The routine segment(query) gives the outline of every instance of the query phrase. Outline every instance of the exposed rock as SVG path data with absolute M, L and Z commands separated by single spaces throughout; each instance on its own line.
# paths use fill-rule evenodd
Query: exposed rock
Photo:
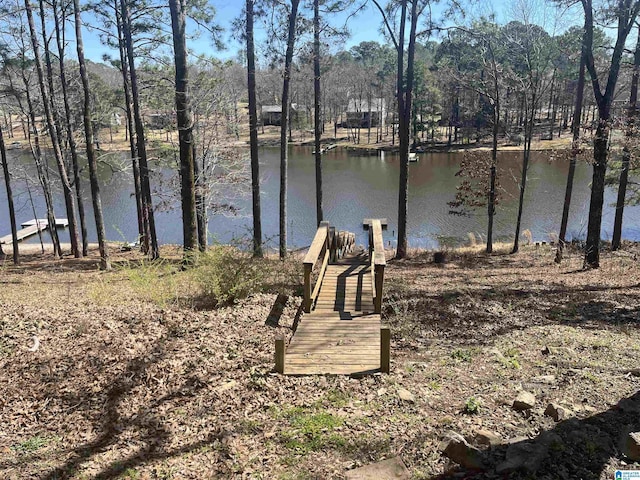
M 622 444 L 621 449 L 624 455 L 630 459 L 634 461 L 640 461 L 640 432 L 632 432 L 625 435 Z
M 410 473 L 400 457 L 394 457 L 389 459 L 352 470 L 345 473 L 345 478 L 348 480 L 407 480 L 410 478 Z
M 570 411 L 566 408 L 558 404 L 554 403 L 549 403 L 544 411 L 544 415 L 551 417 L 557 422 L 561 421 L 565 419 L 570 415 Z
M 534 394 L 526 391 L 521 391 L 516 398 L 513 403 L 513 408 L 519 411 L 528 410 L 534 407 L 536 399 Z
M 494 446 L 498 445 L 502 443 L 502 437 L 494 432 L 487 430 L 482 429 L 477 431 L 475 435 L 475 439 L 477 443 L 483 445 Z
M 415 403 L 415 398 L 413 394 L 407 390 L 403 388 L 399 388 L 398 391 L 398 395 L 401 400 L 410 403 Z
M 514 472 L 520 470 L 530 473 L 535 473 L 541 465 L 547 455 L 550 445 L 555 442 L 562 442 L 559 436 L 550 432 L 546 432 L 533 441 L 525 441 L 511 444 L 507 449 L 505 461 L 500 464 L 496 467 L 496 473 L 503 474 Z
M 468 443 L 463 436 L 455 432 L 448 432 L 448 433 L 441 447 L 444 454 L 453 461 L 466 468 L 471 469 L 481 469 L 485 468 L 485 463 L 484 458 L 480 450 L 468 444 Z

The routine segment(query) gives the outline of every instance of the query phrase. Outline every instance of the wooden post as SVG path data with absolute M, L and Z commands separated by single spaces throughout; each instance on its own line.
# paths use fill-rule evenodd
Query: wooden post
M 328 233 L 327 238 L 328 236 L 327 244 L 330 251 L 329 263 L 332 263 L 336 261 L 336 237 L 335 239 L 336 234 L 335 227 L 329 227 Z
M 380 332 L 380 369 L 382 373 L 390 373 L 390 328 L 387 326 L 382 326 Z
M 275 343 L 275 368 L 276 372 L 283 374 L 284 373 L 285 359 L 285 348 L 284 337 L 280 335 L 276 338 Z
M 381 307 L 383 290 L 384 274 L 385 265 L 375 265 L 374 269 L 375 271 L 375 292 L 374 309 L 374 313 L 381 314 Z
M 304 305 L 304 309 L 305 313 L 310 313 L 311 303 L 311 276 L 313 265 L 309 264 L 304 264 L 304 299 L 303 297 Z

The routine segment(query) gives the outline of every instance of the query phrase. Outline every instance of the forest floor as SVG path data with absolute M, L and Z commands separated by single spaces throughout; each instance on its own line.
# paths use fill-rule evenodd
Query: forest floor
M 5 262 L 0 268 L 0 479 L 204 479 L 208 478 L 343 479 L 354 468 L 399 455 L 414 478 L 612 479 L 615 468 L 640 468 L 621 454 L 620 438 L 628 431 L 640 431 L 640 289 L 639 246 L 628 245 L 622 252 L 604 253 L 599 270 L 582 270 L 582 253 L 570 250 L 562 265 L 554 264 L 552 247 L 524 247 L 518 255 L 508 255 L 505 248 L 490 256 L 475 250 L 449 252 L 446 264 L 433 264 L 433 252 L 416 252 L 403 261 L 388 261 L 382 317 L 392 330 L 392 373 L 353 378 L 342 376 L 282 376 L 273 372 L 274 337 L 289 334 L 300 303 L 301 265 L 297 262 L 264 261 L 273 274 L 261 292 L 231 305 L 214 307 L 203 297 L 195 276 L 179 267 L 179 249 L 163 247 L 164 262 L 147 263 L 135 252 L 113 254 L 114 271 L 97 270 L 97 254 L 78 260 L 25 255 L 21 267 Z M 451 430 L 464 436 L 478 451 L 466 446 L 453 457 L 470 467 L 483 461 L 482 470 L 466 470 L 443 455 L 444 441 Z M 524 390 L 536 396 L 531 407 L 515 410 L 512 403 Z M 562 406 L 558 423 L 544 413 L 551 401 Z

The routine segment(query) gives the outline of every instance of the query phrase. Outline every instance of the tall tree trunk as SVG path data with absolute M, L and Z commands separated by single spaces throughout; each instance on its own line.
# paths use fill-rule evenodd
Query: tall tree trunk
M 486 252 L 491 254 L 493 250 L 493 226 L 495 213 L 496 193 L 497 167 L 497 156 L 498 140 L 500 117 L 500 100 L 498 76 L 498 72 L 493 49 L 490 43 L 488 45 L 491 56 L 492 71 L 493 77 L 493 92 L 494 96 L 493 115 L 492 146 L 490 173 L 490 185 L 488 203 L 488 222 Z
M 93 128 L 91 122 L 90 99 L 90 88 L 84 53 L 83 39 L 81 29 L 81 22 L 79 0 L 73 0 L 75 30 L 78 61 L 84 96 L 83 103 L 83 115 L 86 149 L 88 163 L 89 167 L 93 209 L 100 255 L 101 259 L 101 269 L 106 270 L 111 268 L 106 240 L 105 228 L 104 224 L 98 177 L 96 156 L 94 149 Z
M 169 0 L 173 38 L 175 66 L 175 100 L 179 141 L 182 213 L 183 223 L 183 246 L 185 254 L 196 249 L 198 245 L 195 200 L 195 183 L 193 149 L 193 124 L 188 89 L 188 74 L 186 38 L 185 0 Z
M 31 5 L 29 0 L 25 0 L 24 4 L 30 31 L 31 42 L 35 58 L 35 62 L 45 115 L 53 150 L 62 184 L 68 218 L 72 253 L 77 258 L 81 255 L 78 247 L 78 239 L 74 198 L 64 163 L 50 105 L 51 104 L 48 92 L 45 83 L 44 73 L 37 38 Z M 49 227 L 55 230 L 55 223 Z
M 17 229 L 14 206 L 10 175 L 2 126 L 0 128 L 0 153 L 1 157 L 7 197 L 12 238 L 13 256 L 13 261 L 14 265 L 19 265 L 19 251 L 17 235 Z M 0 246 L 0 254 L 1 252 L 1 244 Z
M 288 25 L 288 36 L 283 77 L 281 125 L 280 146 L 281 150 L 280 159 L 280 209 L 279 232 L 280 237 L 279 248 L 280 259 L 285 259 L 287 252 L 287 207 L 286 203 L 287 199 L 288 150 L 287 139 L 287 128 L 290 122 L 289 117 L 289 96 L 291 72 L 291 68 L 295 39 L 295 29 L 299 0 L 291 0 L 291 8 Z
M 611 61 L 604 93 L 601 89 L 600 82 L 593 55 L 593 34 L 594 28 L 593 9 L 591 0 L 581 0 L 585 14 L 585 30 L 584 41 L 588 55 L 586 66 L 591 77 L 594 94 L 598 109 L 598 124 L 594 141 L 592 186 L 590 203 L 584 266 L 590 268 L 599 268 L 601 226 L 608 152 L 608 145 L 611 128 L 610 122 L 611 116 L 611 109 L 627 37 L 635 23 L 640 7 L 640 3 L 623 0 L 618 0 L 616 14 L 618 22 L 616 42 L 611 55 Z
M 49 46 L 49 40 L 46 29 L 46 20 L 43 0 L 38 0 L 41 29 L 42 43 L 45 62 L 46 77 L 49 94 L 50 106 L 57 134 L 60 145 L 62 142 L 62 135 L 58 111 L 55 104 L 55 91 L 53 79 L 53 75 L 51 58 Z M 54 16 L 54 24 L 58 21 Z
M 250 144 L 251 170 L 252 200 L 253 226 L 253 255 L 256 257 L 262 257 L 262 238 L 261 215 L 260 190 L 259 164 L 258 141 L 258 123 L 256 93 L 256 76 L 255 57 L 254 36 L 253 32 L 254 26 L 254 0 L 246 0 L 246 24 L 247 58 L 248 96 L 249 108 Z
M 623 148 L 622 165 L 620 174 L 614 222 L 614 226 L 611 247 L 614 251 L 619 249 L 621 244 L 623 218 L 628 178 L 631 154 L 630 148 L 630 144 L 636 134 L 635 122 L 637 114 L 638 83 L 640 70 L 640 27 L 638 33 L 638 38 L 634 55 L 634 62 L 629 105 L 626 129 L 625 133 L 626 141 Z
M 314 12 L 313 24 L 314 28 L 313 58 L 314 66 L 314 112 L 315 156 L 316 208 L 317 225 L 319 226 L 323 219 L 323 207 L 322 202 L 323 198 L 322 183 L 322 163 L 321 140 L 322 128 L 320 111 L 322 102 L 320 84 L 321 75 L 320 66 L 320 27 L 319 0 L 314 0 L 313 4 Z
M 55 215 L 52 195 L 49 180 L 44 166 L 42 160 L 42 150 L 40 146 L 39 135 L 36 122 L 34 106 L 31 97 L 29 84 L 23 70 L 22 78 L 25 88 L 25 94 L 27 102 L 29 118 L 28 124 L 29 140 L 38 176 L 39 182 L 43 191 L 47 213 L 47 218 L 49 225 L 55 225 Z M 55 257 L 58 258 L 62 256 L 62 250 L 56 227 L 48 229 L 51 237 Z M 31 133 L 33 130 L 33 144 L 31 140 Z
M 143 216 L 149 227 L 148 232 L 149 236 L 144 239 L 148 246 L 147 251 L 152 260 L 159 258 L 159 252 L 152 201 L 148 167 L 144 128 L 140 107 L 136 69 L 135 66 L 132 35 L 131 30 L 130 15 L 127 0 L 120 0 L 122 16 L 123 38 L 124 38 L 128 61 L 134 118 L 136 137 L 136 146 L 139 160 L 142 197 L 143 203 Z
M 566 242 L 566 234 L 569 214 L 572 196 L 573 183 L 575 174 L 577 156 L 579 149 L 579 143 L 583 103 L 585 79 L 585 65 L 586 55 L 584 41 L 583 41 L 578 79 L 573 117 L 572 130 L 572 149 L 566 186 L 564 203 L 559 235 L 559 239 L 555 259 L 555 263 L 561 263 Z
M 518 252 L 519 248 L 519 240 L 525 193 L 529 161 L 530 157 L 531 145 L 533 134 L 534 120 L 536 105 L 536 99 L 535 94 L 533 94 L 530 109 L 531 115 L 527 117 L 527 120 L 525 126 L 525 134 L 523 154 L 523 161 L 519 193 L 519 202 L 518 209 L 514 242 L 511 253 L 514 254 Z
M 53 0 L 52 5 L 53 11 L 60 72 L 59 72 L 62 89 L 65 115 L 67 140 L 71 155 L 75 190 L 80 223 L 80 228 L 82 240 L 82 256 L 88 255 L 88 239 L 82 190 L 80 181 L 79 166 L 77 147 L 74 136 L 74 128 L 68 94 L 66 76 L 66 69 L 64 64 L 65 52 L 65 13 L 63 9 L 62 14 L 62 19 L 59 18 L 56 0 Z
M 116 19 L 118 42 L 124 93 L 126 106 L 125 110 L 127 119 L 126 129 L 129 133 L 128 138 L 131 157 L 134 182 L 134 191 L 136 202 L 136 206 L 138 225 L 138 239 L 143 253 L 147 254 L 148 250 L 149 226 L 145 219 L 143 211 L 142 193 L 139 162 L 136 145 L 135 130 L 133 119 L 131 92 L 130 86 L 128 62 L 122 30 L 122 13 L 119 7 L 119 0 L 114 0 L 114 9 L 116 13 Z M 146 237 L 147 242 L 143 241 Z
M 406 188 L 408 183 L 408 159 L 409 147 L 408 143 L 409 131 L 409 127 L 405 113 L 405 96 L 404 92 L 405 88 L 404 77 L 404 44 L 406 17 L 407 0 L 403 0 L 401 4 L 401 14 L 399 32 L 396 48 L 397 58 L 397 91 L 398 125 L 399 157 L 400 164 L 399 183 L 398 220 L 398 235 L 396 257 L 401 258 L 406 257 L 407 242 L 406 241 L 406 208 L 407 192 Z
M 195 201 L 198 241 L 198 247 L 201 252 L 205 252 L 208 244 L 207 219 L 206 196 L 204 165 L 205 157 L 203 154 L 202 167 L 199 163 L 196 152 L 196 142 L 194 137 L 193 148 L 194 175 L 195 179 Z

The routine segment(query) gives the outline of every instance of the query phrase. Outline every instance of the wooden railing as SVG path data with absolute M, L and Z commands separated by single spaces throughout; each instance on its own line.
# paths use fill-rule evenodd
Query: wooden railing
M 332 230 L 328 222 L 321 222 L 303 262 L 304 268 L 304 289 L 303 304 L 305 313 L 309 313 L 314 302 L 319 292 L 323 277 L 331 256 L 331 248 L 333 241 Z M 312 291 L 312 274 L 320 259 L 321 265 L 314 287 Z
M 363 228 L 369 232 L 369 256 L 371 264 L 372 280 L 372 289 L 374 296 L 374 313 L 381 313 L 381 306 L 383 290 L 384 276 L 384 271 L 386 264 L 384 245 L 382 234 L 382 230 L 387 228 L 387 224 L 386 219 L 365 219 L 363 223 Z
M 328 222 L 321 222 L 310 247 L 303 261 L 304 269 L 304 293 L 303 304 L 305 313 L 309 313 L 318 295 L 327 266 L 330 262 L 334 262 L 352 250 L 355 243 L 355 234 L 347 231 L 335 231 L 335 227 L 331 227 Z M 320 265 L 317 277 L 312 289 L 312 276 L 318 265 Z

